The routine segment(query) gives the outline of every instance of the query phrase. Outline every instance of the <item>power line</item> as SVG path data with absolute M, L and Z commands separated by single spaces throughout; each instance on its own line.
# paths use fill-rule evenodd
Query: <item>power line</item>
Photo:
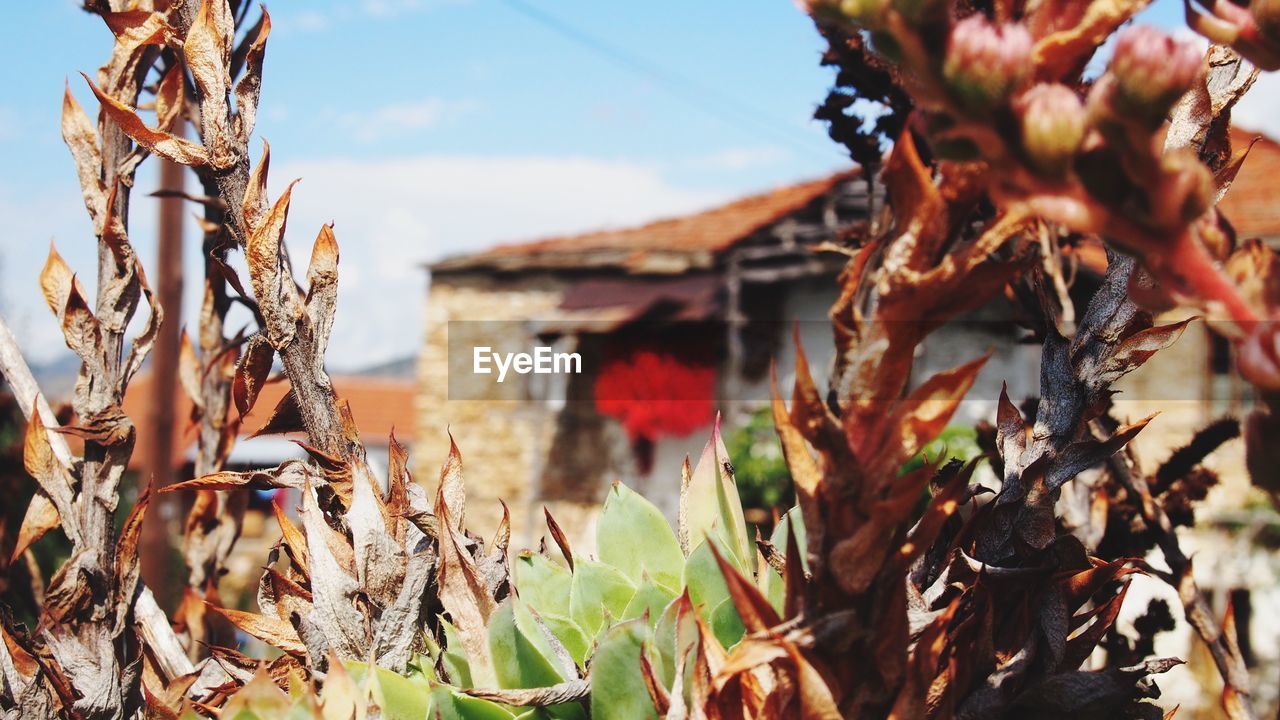
M 786 143 L 794 149 L 828 161 L 840 154 L 833 145 L 828 152 L 820 151 L 807 136 L 797 133 L 794 127 L 769 116 L 712 86 L 702 84 L 693 79 L 671 71 L 571 25 L 523 0 L 500 0 L 508 7 L 561 36 L 603 57 L 621 68 L 649 78 L 670 94 L 697 109 L 729 125 L 749 133 L 769 135 L 773 141 Z M 740 121 L 748 121 L 754 128 L 744 127 Z

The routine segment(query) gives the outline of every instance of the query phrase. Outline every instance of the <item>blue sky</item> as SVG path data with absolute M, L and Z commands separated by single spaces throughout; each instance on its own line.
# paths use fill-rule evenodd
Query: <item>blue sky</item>
M 818 66 L 822 43 L 808 20 L 787 0 L 656 0 L 629 3 L 580 0 L 279 0 L 269 5 L 273 17 L 258 130 L 273 145 L 272 184 L 277 188 L 299 176 L 289 228 L 295 262 L 302 265 L 319 223 L 333 220 L 342 250 L 339 315 L 331 361 L 340 370 L 410 354 L 416 348 L 425 284 L 420 262 L 505 241 L 633 223 L 705 207 L 737 195 L 839 170 L 847 162 L 810 115 L 830 84 L 831 72 Z M 36 278 L 51 237 L 82 277 L 92 278 L 93 246 L 70 159 L 59 137 L 58 116 L 64 79 L 99 66 L 112 45 L 108 29 L 69 0 L 51 0 L 12 8 L 0 32 L 0 63 L 12 69 L 0 96 L 0 307 L 32 358 L 44 362 L 66 352 L 39 295 Z M 151 167 L 144 165 L 135 194 L 132 237 L 144 259 L 153 257 L 154 201 L 141 196 L 155 185 Z M 1252 127 L 1272 124 L 1267 88 L 1256 89 Z M 1149 15 L 1160 24 L 1180 24 L 1180 3 L 1162 0 Z M 194 236 L 188 246 L 188 278 L 198 277 Z M 90 112 L 94 106 L 81 81 L 71 87 Z M 190 317 L 198 291 L 189 279 L 185 317 Z

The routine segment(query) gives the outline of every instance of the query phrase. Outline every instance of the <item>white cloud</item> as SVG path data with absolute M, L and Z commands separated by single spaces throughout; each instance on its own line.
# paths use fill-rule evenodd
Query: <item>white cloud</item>
M 355 139 L 363 143 L 370 143 L 387 138 L 417 132 L 437 126 L 444 122 L 465 114 L 474 107 L 474 102 L 447 100 L 436 98 L 425 98 L 420 100 L 386 105 L 362 112 L 343 113 L 340 117 L 340 123 L 351 130 Z
M 731 148 L 701 156 L 689 158 L 685 165 L 701 170 L 738 171 L 774 165 L 788 159 L 790 154 L 782 148 L 771 146 L 762 146 L 758 147 L 747 147 Z
M 634 224 L 703 208 L 727 198 L 727 193 L 678 187 L 666 179 L 656 165 L 571 157 L 537 156 L 425 156 L 382 160 L 319 160 L 273 166 L 272 192 L 277 194 L 288 179 L 302 177 L 294 193 L 287 235 L 296 274 L 305 272 L 312 241 L 321 224 L 333 220 L 341 249 L 338 317 L 328 360 L 335 369 L 350 369 L 412 354 L 417 351 L 426 275 L 423 263 L 451 254 L 480 250 L 497 243 Z M 91 229 L 72 179 L 37 193 L 0 183 L 0 221 L 7 229 L 0 248 L 0 307 L 29 358 L 40 363 L 68 354 L 56 325 L 44 306 L 37 280 L 51 237 L 92 294 L 96 258 Z M 136 192 L 131 235 L 140 256 L 153 271 L 155 200 Z M 199 304 L 201 270 L 195 229 L 189 223 L 185 259 L 184 323 L 194 323 Z M 138 187 L 154 186 L 147 163 Z M 237 328 L 248 319 L 238 316 L 230 324 Z M 232 263 L 242 267 L 241 257 L 235 252 Z
M 422 263 L 452 254 L 483 249 L 496 243 L 631 224 L 696 210 L 726 198 L 722 193 L 673 187 L 653 166 L 583 158 L 527 156 L 427 156 L 380 161 L 335 160 L 294 163 L 273 169 L 274 187 L 293 177 L 304 178 L 294 191 L 288 235 L 295 269 L 305 268 L 312 239 L 321 224 L 333 220 L 341 251 L 338 316 L 329 357 L 334 368 L 355 368 L 416 352 L 426 276 Z
M 330 26 L 330 17 L 321 12 L 313 10 L 307 10 L 299 13 L 293 17 L 293 24 L 300 30 L 311 32 L 323 31 Z
M 1280 74 L 1265 72 L 1260 74 L 1253 86 L 1233 110 L 1232 117 L 1233 124 L 1246 129 L 1265 133 L 1273 138 L 1280 138 Z

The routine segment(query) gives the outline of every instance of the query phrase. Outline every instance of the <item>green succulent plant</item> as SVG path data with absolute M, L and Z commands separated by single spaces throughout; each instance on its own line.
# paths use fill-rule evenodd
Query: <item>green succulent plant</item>
M 531 717 L 612 719 L 656 717 L 655 695 L 672 701 L 687 694 L 685 669 L 694 642 L 714 642 L 720 653 L 741 641 L 745 630 L 725 580 L 726 567 L 756 583 L 760 592 L 780 610 L 784 592 L 781 576 L 765 562 L 749 534 L 728 456 L 717 427 L 693 472 L 685 465 L 678 528 L 673 528 L 655 505 L 620 482 L 612 485 L 598 517 L 595 554 L 577 552 L 560 539 L 561 557 L 525 550 L 512 559 L 512 593 L 488 619 L 488 647 L 498 688 L 504 691 L 548 690 L 589 680 L 590 694 L 583 699 L 527 710 Z M 445 622 L 445 643 L 432 647 L 433 663 L 454 687 L 453 699 L 486 690 L 471 687 L 472 672 L 465 653 Z M 793 511 L 776 526 L 770 545 L 784 548 L 789 532 L 796 532 L 798 547 L 804 547 L 803 530 Z M 460 717 L 507 717 L 469 706 L 459 709 Z

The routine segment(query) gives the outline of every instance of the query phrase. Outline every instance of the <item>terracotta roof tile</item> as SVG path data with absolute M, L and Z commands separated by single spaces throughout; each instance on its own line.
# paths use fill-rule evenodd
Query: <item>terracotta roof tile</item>
M 809 204 L 839 184 L 857 176 L 858 170 L 849 170 L 824 178 L 783 187 L 764 193 L 750 196 L 698 213 L 656 221 L 641 226 L 601 231 L 502 245 L 477 253 L 448 258 L 432 265 L 433 273 L 463 270 L 608 267 L 621 267 L 639 271 L 656 255 L 710 255 L 723 250 Z
M 408 445 L 414 440 L 415 423 L 414 400 L 415 384 L 412 379 L 353 376 L 336 376 L 332 381 L 339 398 L 350 402 L 355 419 L 363 440 L 370 445 L 385 445 L 393 428 L 400 443 Z M 123 408 L 138 427 L 137 438 L 129 469 L 139 469 L 148 456 L 151 433 L 146 431 L 147 416 L 153 391 L 152 376 L 148 373 L 135 378 L 130 384 Z M 184 464 L 196 437 L 196 429 L 189 421 L 192 404 L 184 393 L 179 392 L 173 455 L 175 467 Z M 254 408 L 244 420 L 241 437 L 246 437 L 262 425 L 289 386 L 286 381 L 268 383 L 263 389 Z
M 1280 186 L 1280 143 L 1258 133 L 1232 127 L 1231 137 L 1233 148 L 1238 149 L 1244 148 L 1255 138 L 1259 138 L 1250 151 L 1236 179 L 1219 206 L 1235 227 L 1240 238 L 1280 238 L 1280 204 L 1277 200 L 1277 191 Z

